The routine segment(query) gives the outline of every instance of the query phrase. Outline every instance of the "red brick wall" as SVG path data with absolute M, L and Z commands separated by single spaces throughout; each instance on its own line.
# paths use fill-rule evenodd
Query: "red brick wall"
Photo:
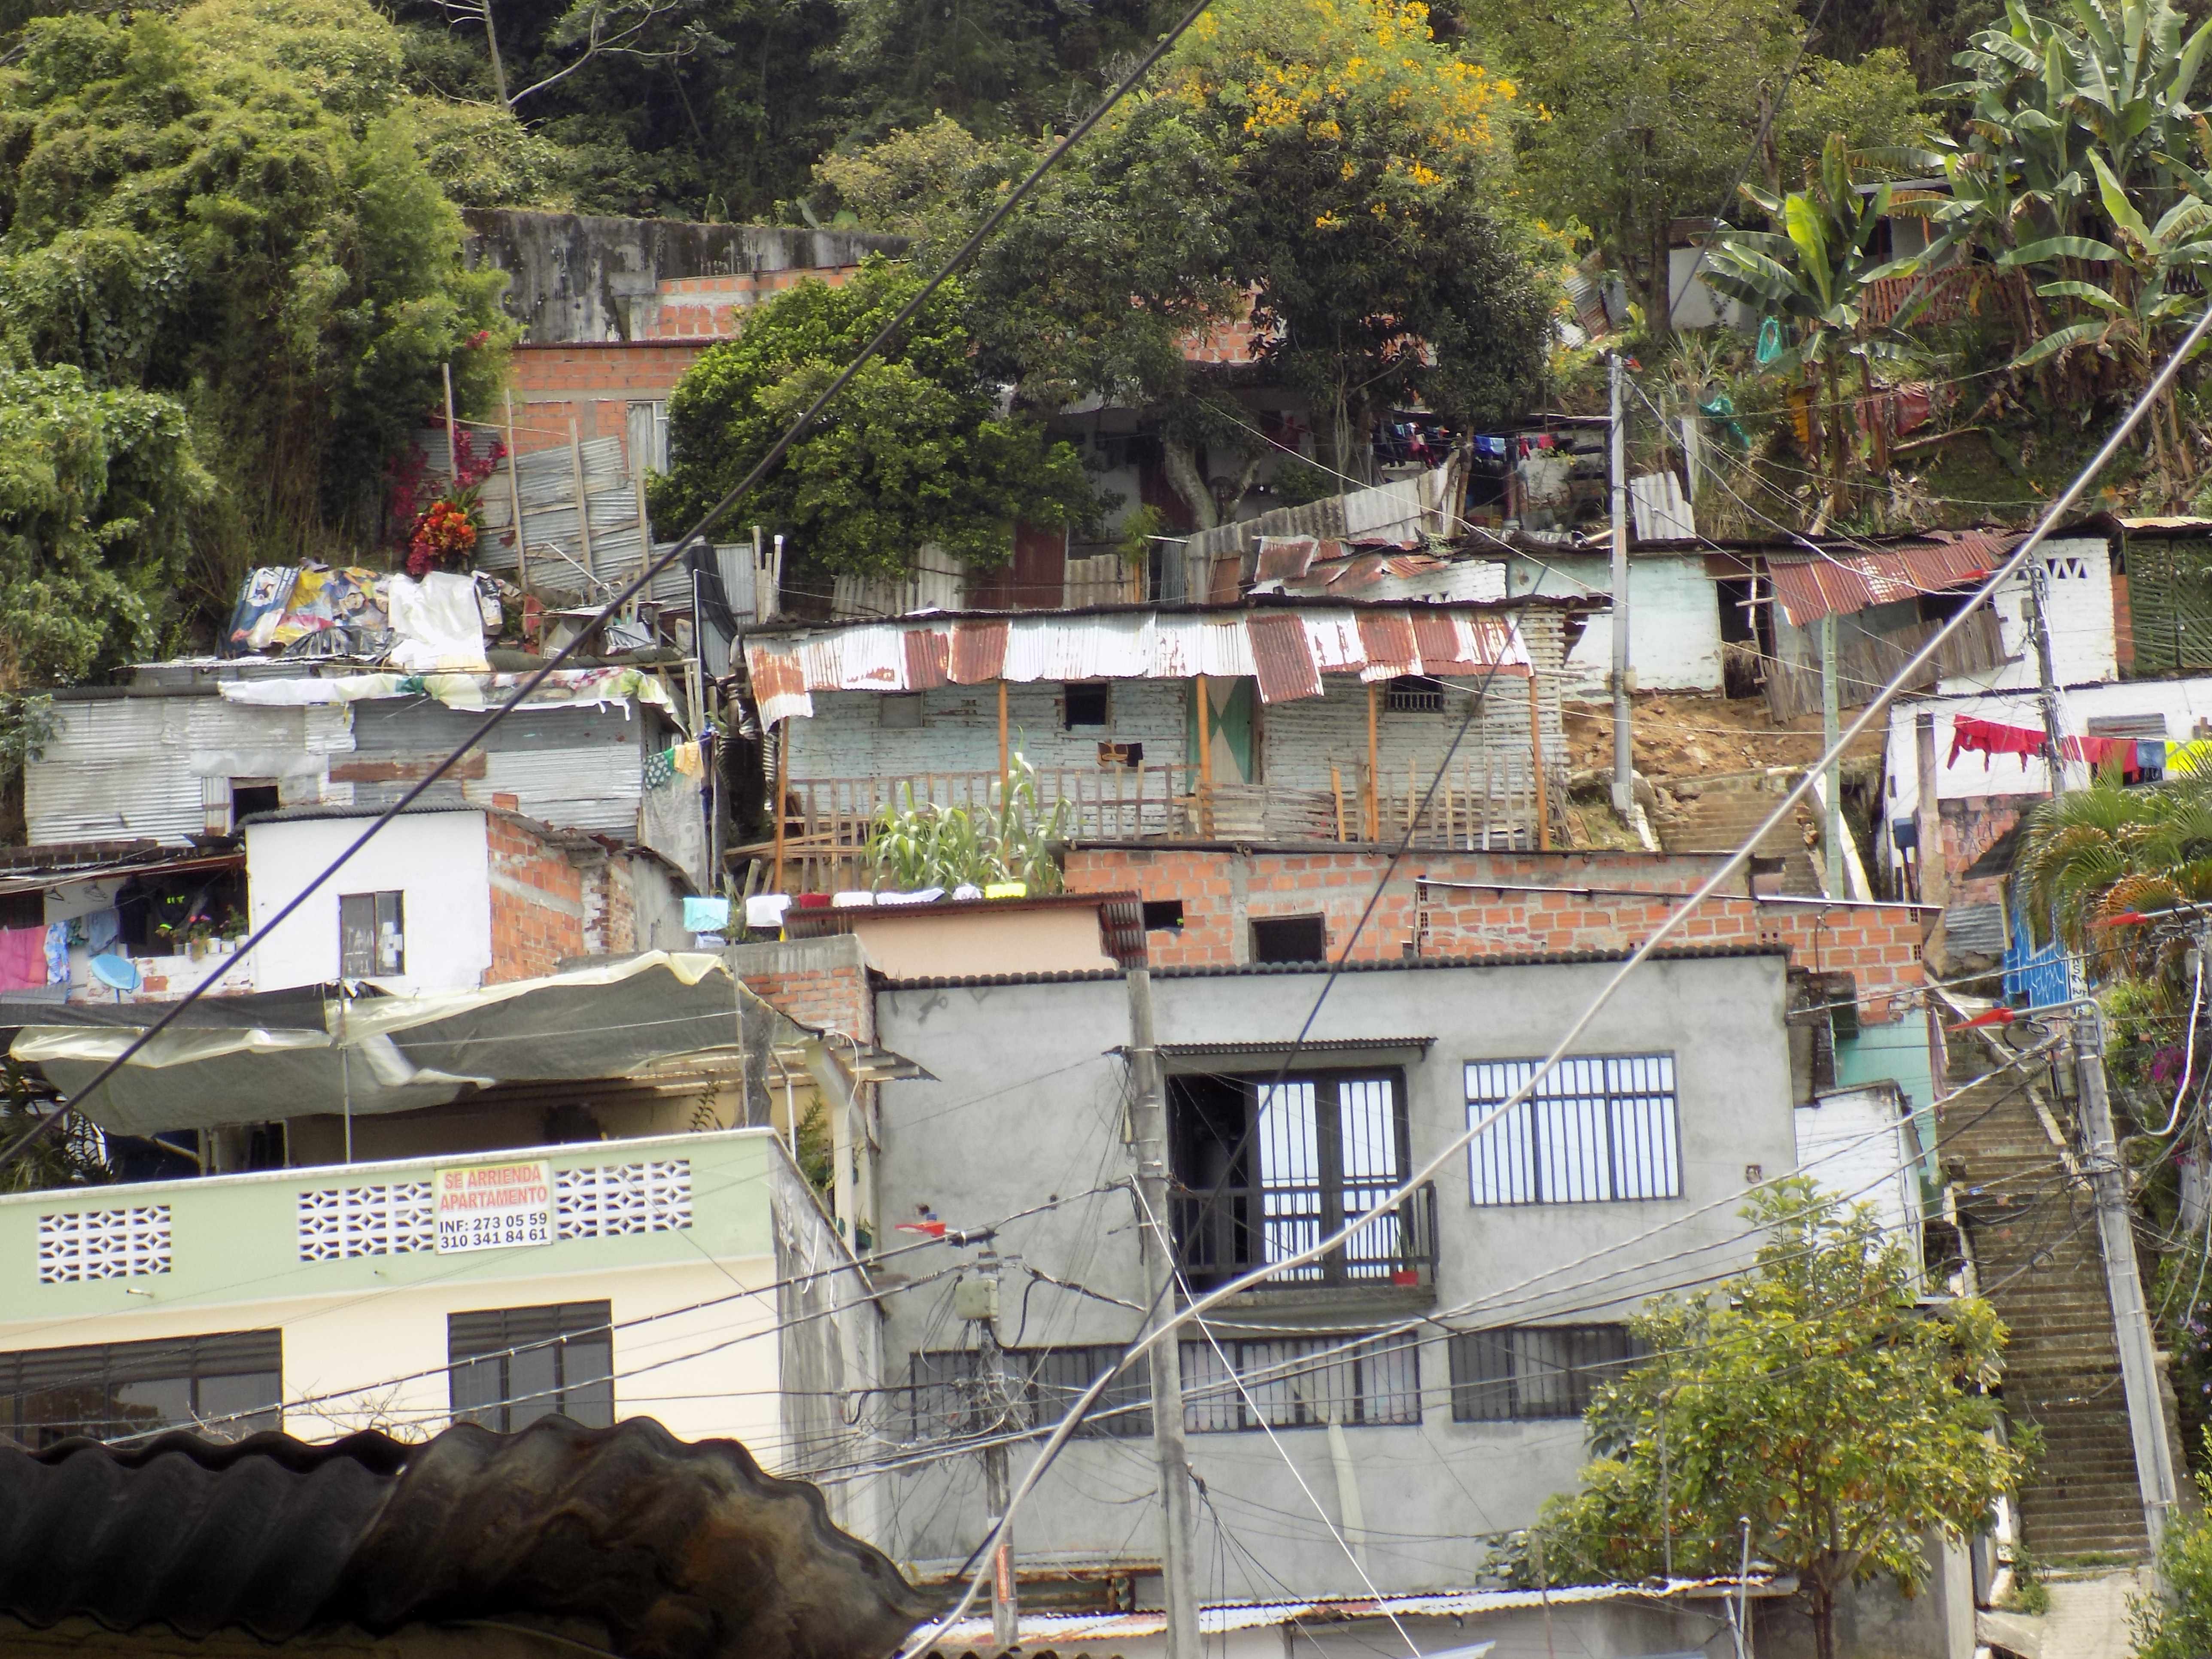
M 661 343 L 605 343 L 516 346 L 509 358 L 515 401 L 516 449 L 522 453 L 568 444 L 569 419 L 577 420 L 580 439 L 626 438 L 628 403 L 665 400 L 682 375 L 712 343 L 709 339 Z
M 811 1027 L 839 1032 L 871 1043 L 875 1037 L 873 996 L 856 942 L 847 935 L 834 939 L 738 947 L 735 957 L 738 975 L 750 990 L 795 1021 Z
M 1370 961 L 1630 949 L 1644 942 L 1678 907 L 1662 899 L 1605 893 L 1481 891 L 1439 884 L 1486 880 L 1516 885 L 1629 890 L 1656 894 L 1687 893 L 1715 866 L 1717 860 L 1633 854 L 1580 855 L 1425 853 L 1401 862 L 1362 932 L 1353 958 Z M 1226 965 L 1249 957 L 1242 933 L 1253 918 L 1322 914 L 1334 951 L 1341 952 L 1389 860 L 1368 852 L 1284 853 L 1079 848 L 1066 855 L 1066 884 L 1071 891 L 1138 890 L 1146 901 L 1181 901 L 1184 927 L 1147 934 L 1153 967 Z M 1864 1019 L 1881 1024 L 1893 1018 L 1888 993 L 1922 983 L 1923 912 L 1909 906 L 1756 901 L 1740 896 L 1709 899 L 1668 941 L 1687 946 L 1779 943 L 1791 950 L 1793 965 L 1816 971 L 1850 971 L 1856 975 Z
M 486 820 L 490 869 L 492 966 L 484 976 L 487 985 L 556 973 L 562 960 L 586 954 L 584 875 L 561 850 L 549 846 L 522 821 L 494 812 Z

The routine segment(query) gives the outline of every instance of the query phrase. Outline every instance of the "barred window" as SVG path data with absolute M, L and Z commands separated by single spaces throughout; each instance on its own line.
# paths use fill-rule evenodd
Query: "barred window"
M 1650 1054 L 1564 1059 L 1534 1092 L 1476 1137 L 1468 1148 L 1471 1200 L 1476 1206 L 1599 1202 L 1672 1198 L 1681 1194 L 1674 1056 Z M 1528 1084 L 1541 1060 L 1474 1061 L 1466 1066 L 1468 1121 L 1472 1126 Z
M 1417 1345 L 1411 1335 L 1370 1340 L 1348 1347 L 1341 1336 L 1226 1342 L 1183 1342 L 1181 1355 L 1187 1431 L 1196 1433 L 1322 1426 L 1333 1420 L 1345 1425 L 1418 1425 L 1421 1419 Z
M 192 1428 L 212 1438 L 233 1439 L 279 1426 L 282 1391 L 282 1334 L 272 1329 L 159 1340 L 0 1352 L 0 1439 L 12 1438 L 34 1449 L 76 1435 L 112 1441 L 144 1437 L 173 1427 Z
M 909 1436 L 917 1442 L 946 1440 L 1055 1422 L 1123 1351 L 1118 1345 L 1090 1345 L 1053 1348 L 1005 1350 L 1003 1354 L 1008 1399 L 1002 1406 L 994 1402 L 981 1352 L 974 1349 L 916 1352 L 911 1355 L 908 1394 Z M 1152 1431 L 1148 1358 L 1141 1355 L 1103 1391 L 1076 1433 L 1095 1437 L 1149 1437 Z
M 448 1316 L 449 1384 L 453 1417 L 504 1432 L 519 1431 L 540 1417 L 557 1413 L 592 1428 L 611 1427 L 614 1420 L 611 1304 L 602 1301 L 456 1313 Z
M 1502 1328 L 1456 1334 L 1448 1340 L 1454 1421 L 1477 1422 L 1571 1418 L 1583 1415 L 1597 1390 L 1618 1380 L 1648 1350 L 1624 1325 L 1607 1325 Z

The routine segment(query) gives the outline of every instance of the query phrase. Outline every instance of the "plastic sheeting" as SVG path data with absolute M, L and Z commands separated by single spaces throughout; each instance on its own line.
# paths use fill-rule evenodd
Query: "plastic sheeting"
M 391 579 L 387 597 L 390 626 L 399 636 L 387 659 L 397 669 L 413 673 L 487 672 L 489 665 L 484 654 L 483 622 L 472 577 L 434 571 L 417 582 L 402 574 Z
M 173 1027 L 159 1036 L 78 1106 L 101 1129 L 135 1135 L 282 1118 L 312 1111 L 373 1115 L 447 1103 L 470 1089 L 504 1082 L 624 1077 L 678 1055 L 738 1046 L 747 992 L 715 954 L 653 952 L 601 966 L 441 996 L 358 1000 L 327 1006 L 326 1026 Z M 141 1034 L 131 1027 L 29 1026 L 20 1031 L 9 1052 L 18 1061 L 36 1064 L 70 1101 Z

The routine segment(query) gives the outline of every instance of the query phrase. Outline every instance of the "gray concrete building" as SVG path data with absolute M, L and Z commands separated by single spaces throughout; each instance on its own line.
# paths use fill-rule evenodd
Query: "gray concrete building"
M 1632 1349 L 1623 1322 L 1645 1296 L 1739 1268 L 1754 1250 L 1736 1195 L 1796 1165 L 1783 951 L 1759 948 L 1679 952 L 1654 960 L 1621 988 L 1555 1077 L 1339 1255 L 1237 1299 L 1182 1346 L 1190 1467 L 1204 1486 L 1197 1541 L 1204 1601 L 1341 1594 L 1449 1590 L 1476 1584 L 1493 1534 L 1526 1525 L 1587 1459 L 1580 1410 Z M 1200 1291 L 1332 1232 L 1417 1171 L 1520 1083 L 1618 967 L 1617 957 L 1559 957 L 1352 965 L 1329 981 L 1319 966 L 1162 970 L 1152 981 L 1168 1091 L 1176 1231 L 1184 1273 Z M 1000 1302 L 991 1330 L 1027 1421 L 1048 1425 L 1139 1328 L 1146 1296 L 1127 1127 L 1129 999 L 1121 974 L 879 983 L 878 1040 L 933 1074 L 882 1088 L 878 1215 L 886 1226 L 971 1228 L 1030 1211 L 998 1231 Z M 886 1299 L 884 1437 L 910 1449 L 889 1498 L 885 1549 L 923 1571 L 950 1572 L 986 1535 L 983 1459 L 957 1443 L 988 1427 L 989 1351 L 972 1298 L 950 1274 Z M 1110 1605 L 1158 1607 L 1159 1524 L 1146 1379 L 1116 1383 L 1021 1511 L 1015 1543 L 1024 1583 L 1108 1579 Z M 984 1252 L 949 1244 L 884 1263 L 911 1281 Z M 1016 1480 L 1034 1455 L 1033 1440 L 1012 1449 Z

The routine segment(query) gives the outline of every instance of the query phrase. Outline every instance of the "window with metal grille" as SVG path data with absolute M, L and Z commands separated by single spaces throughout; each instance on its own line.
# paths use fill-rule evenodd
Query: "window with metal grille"
M 1407 1122 L 1398 1073 L 1296 1073 L 1282 1078 L 1183 1076 L 1171 1079 L 1170 1100 L 1176 1183 L 1171 1213 L 1183 1271 L 1200 1286 L 1296 1255 L 1366 1212 L 1401 1183 L 1406 1165 Z M 1284 1271 L 1285 1283 L 1403 1283 L 1426 1257 L 1425 1229 L 1404 1208 L 1378 1218 L 1323 1259 Z
M 1471 1200 L 1477 1206 L 1620 1201 L 1679 1197 L 1680 1180 L 1674 1065 L 1672 1054 L 1571 1058 L 1561 1061 L 1534 1091 L 1474 1139 L 1468 1150 Z M 1540 1060 L 1472 1061 L 1465 1070 L 1470 1127 L 1528 1084 Z
M 271 1329 L 161 1340 L 0 1352 L 0 1437 L 37 1449 L 76 1435 L 111 1441 L 143 1437 L 175 1427 L 194 1428 L 211 1438 L 233 1439 L 281 1426 L 282 1333 Z
M 404 973 L 404 893 L 398 891 L 343 895 L 340 898 L 341 976 L 349 979 L 395 975 Z
M 1448 1343 L 1454 1420 L 1463 1422 L 1574 1418 L 1583 1414 L 1599 1389 L 1618 1380 L 1648 1350 L 1623 1324 L 1504 1328 L 1455 1334 Z
M 1386 711 L 1403 713 L 1441 713 L 1444 706 L 1444 687 L 1441 682 L 1419 676 L 1401 676 L 1389 681 L 1386 688 L 1384 705 Z
M 1237 1341 L 1182 1343 L 1180 1347 L 1187 1431 L 1196 1433 L 1322 1426 L 1332 1421 L 1346 1426 L 1418 1425 L 1421 1419 L 1418 1349 L 1412 1335 L 1396 1335 L 1348 1346 L 1341 1336 Z
M 602 1301 L 456 1313 L 448 1316 L 449 1381 L 452 1416 L 503 1432 L 514 1431 L 545 1415 L 559 1413 L 589 1428 L 611 1427 L 614 1422 L 611 1304 Z
M 911 1438 L 923 1442 L 978 1435 L 998 1426 L 1012 1428 L 1057 1421 L 1122 1351 L 1115 1345 L 1004 1350 L 1008 1403 L 994 1408 L 981 1354 L 976 1349 L 918 1352 L 910 1356 L 909 1414 Z M 1076 1433 L 1094 1437 L 1149 1437 L 1152 1431 L 1148 1362 L 1141 1356 L 1103 1391 Z

